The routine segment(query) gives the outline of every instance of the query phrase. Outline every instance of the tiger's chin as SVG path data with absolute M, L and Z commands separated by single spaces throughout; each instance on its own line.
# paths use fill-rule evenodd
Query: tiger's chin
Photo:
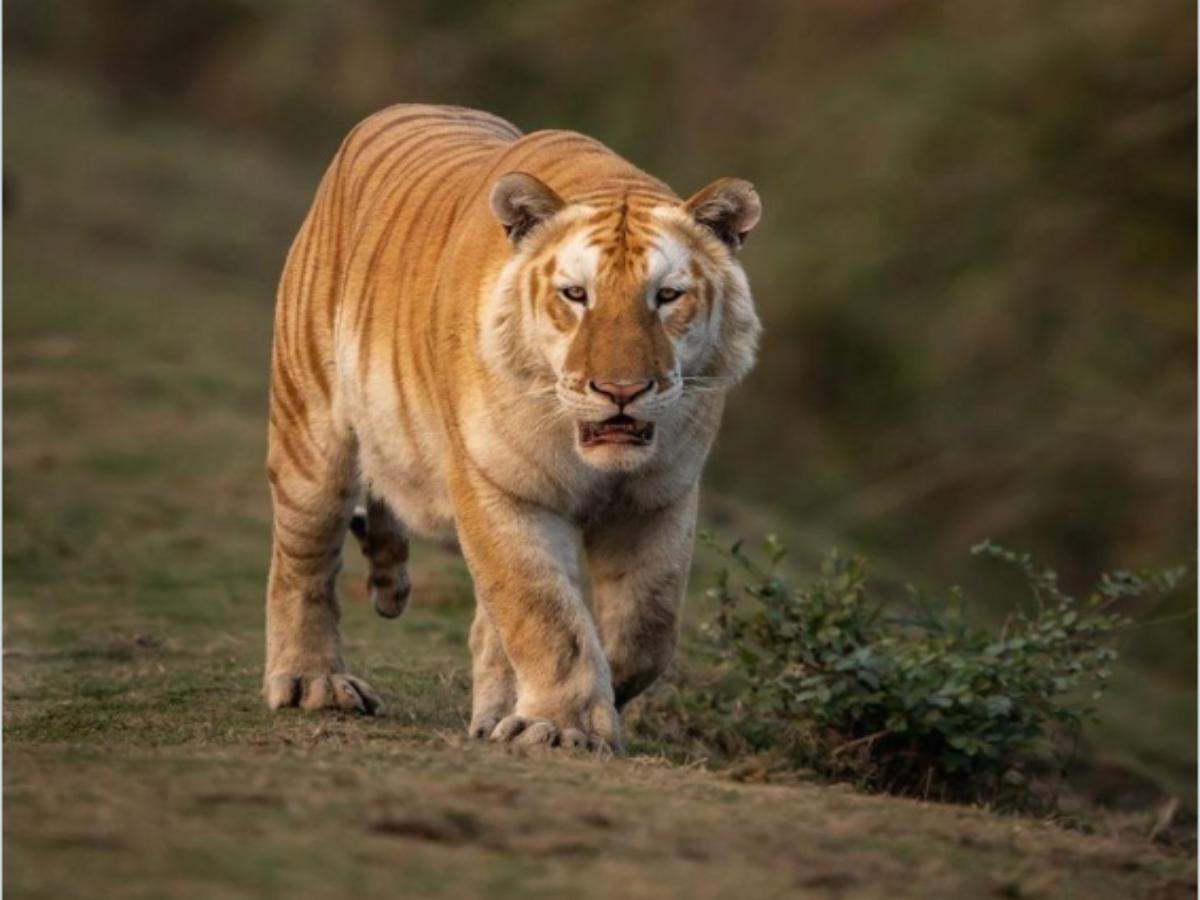
M 628 471 L 636 469 L 644 464 L 656 453 L 655 423 L 623 415 L 617 415 L 601 421 L 578 421 L 576 427 L 575 446 L 582 459 L 594 468 L 612 471 Z

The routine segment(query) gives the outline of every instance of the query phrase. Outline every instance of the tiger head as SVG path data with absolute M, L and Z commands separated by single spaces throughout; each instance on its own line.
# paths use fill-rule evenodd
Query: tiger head
M 543 182 L 528 173 L 512 172 L 499 178 L 491 192 L 490 205 L 513 246 L 482 324 L 485 358 L 530 383 L 530 392 L 554 393 L 559 411 L 572 421 L 575 448 L 584 461 L 599 469 L 633 470 L 650 459 L 671 427 L 697 415 L 696 409 L 741 379 L 753 365 L 760 329 L 746 276 L 734 254 L 760 218 L 761 206 L 756 190 L 743 179 L 719 179 L 683 203 L 657 192 L 601 191 L 569 204 Z

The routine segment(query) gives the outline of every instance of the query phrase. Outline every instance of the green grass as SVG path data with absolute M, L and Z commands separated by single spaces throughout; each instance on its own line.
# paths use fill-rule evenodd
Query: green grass
M 980 895 L 1126 898 L 1184 883 L 1194 871 L 1187 856 L 1144 841 L 1154 811 L 1108 820 L 1109 833 L 1090 835 L 980 810 L 873 797 L 815 783 L 756 784 L 665 761 L 642 746 L 626 761 L 521 754 L 466 742 L 470 587 L 460 562 L 437 546 L 414 548 L 414 607 L 397 624 L 379 620 L 364 601 L 361 565 L 352 557 L 342 584 L 346 654 L 385 696 L 390 715 L 377 719 L 267 712 L 258 699 L 269 516 L 263 471 L 266 375 L 273 279 L 316 176 L 249 145 L 170 122 L 122 120 L 90 93 L 45 72 L 11 65 L 6 72 L 6 167 L 20 189 L 18 207 L 6 223 L 4 398 L 4 878 L 12 897 L 111 896 L 611 896 L 616 885 L 630 897 Z M 718 498 L 710 507 L 734 526 L 755 526 L 773 513 Z M 1151 749 L 1173 761 L 1189 751 L 1174 738 Z M 1113 740 L 1141 760 L 1135 740 L 1122 731 Z

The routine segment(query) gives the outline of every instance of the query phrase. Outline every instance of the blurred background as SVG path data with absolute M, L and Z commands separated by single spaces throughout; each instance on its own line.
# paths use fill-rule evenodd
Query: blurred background
M 242 417 L 255 444 L 239 454 L 259 466 L 274 281 L 324 166 L 355 121 L 394 101 L 447 102 L 489 109 L 527 130 L 557 126 L 588 132 L 686 195 L 719 175 L 745 176 L 758 186 L 766 213 L 743 254 L 767 329 L 759 368 L 736 395 L 708 473 L 707 523 L 730 536 L 780 532 L 801 569 L 832 545 L 868 554 L 888 585 L 964 583 L 980 601 L 978 616 L 1000 618 L 1015 586 L 969 561 L 968 547 L 985 537 L 1035 552 L 1081 593 L 1102 569 L 1188 564 L 1189 590 L 1141 616 L 1094 739 L 1126 780 L 1194 792 L 1196 632 L 1196 8 L 1186 0 L 997 0 L 987 3 L 880 0 L 663 0 L 657 3 L 251 0 L 10 0 L 5 4 L 6 500 L 21 515 L 21 483 L 45 463 L 37 427 L 13 419 L 68 402 L 106 416 L 105 433 L 122 432 L 122 404 L 163 403 L 181 417 Z M 112 310 L 131 292 L 147 298 L 136 330 Z M 117 387 L 106 380 L 136 353 L 154 365 Z M 69 318 L 48 322 L 66 284 L 79 297 Z M 233 498 L 264 516 L 265 484 Z M 166 424 L 136 431 L 143 446 L 172 433 Z M 38 379 L 80 358 L 66 382 Z M 239 516 L 232 500 L 217 515 Z

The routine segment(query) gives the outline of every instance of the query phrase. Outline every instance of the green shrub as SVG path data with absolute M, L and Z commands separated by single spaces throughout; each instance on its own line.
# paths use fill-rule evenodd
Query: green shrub
M 899 793 L 1001 803 L 1028 800 L 1029 775 L 1047 760 L 1060 759 L 1061 737 L 1074 735 L 1095 709 L 1117 657 L 1114 640 L 1130 620 L 1121 609 L 1132 599 L 1171 591 L 1184 572 L 1106 574 L 1083 603 L 1061 591 L 1054 572 L 1038 568 L 1029 555 L 1015 554 L 986 541 L 972 552 L 1018 568 L 1032 594 L 996 631 L 970 625 L 963 616 L 964 596 L 955 588 L 941 601 L 909 588 L 909 603 L 887 602 L 868 586 L 865 561 L 831 553 L 810 586 L 792 587 L 778 571 L 785 551 L 773 537 L 767 540 L 762 561 L 744 552 L 740 543 L 726 551 L 711 594 L 717 605 L 716 615 L 703 629 L 715 666 L 665 690 L 634 727 L 674 728 L 704 745 L 703 752 L 726 761 L 748 753 L 773 756 L 789 765 Z

